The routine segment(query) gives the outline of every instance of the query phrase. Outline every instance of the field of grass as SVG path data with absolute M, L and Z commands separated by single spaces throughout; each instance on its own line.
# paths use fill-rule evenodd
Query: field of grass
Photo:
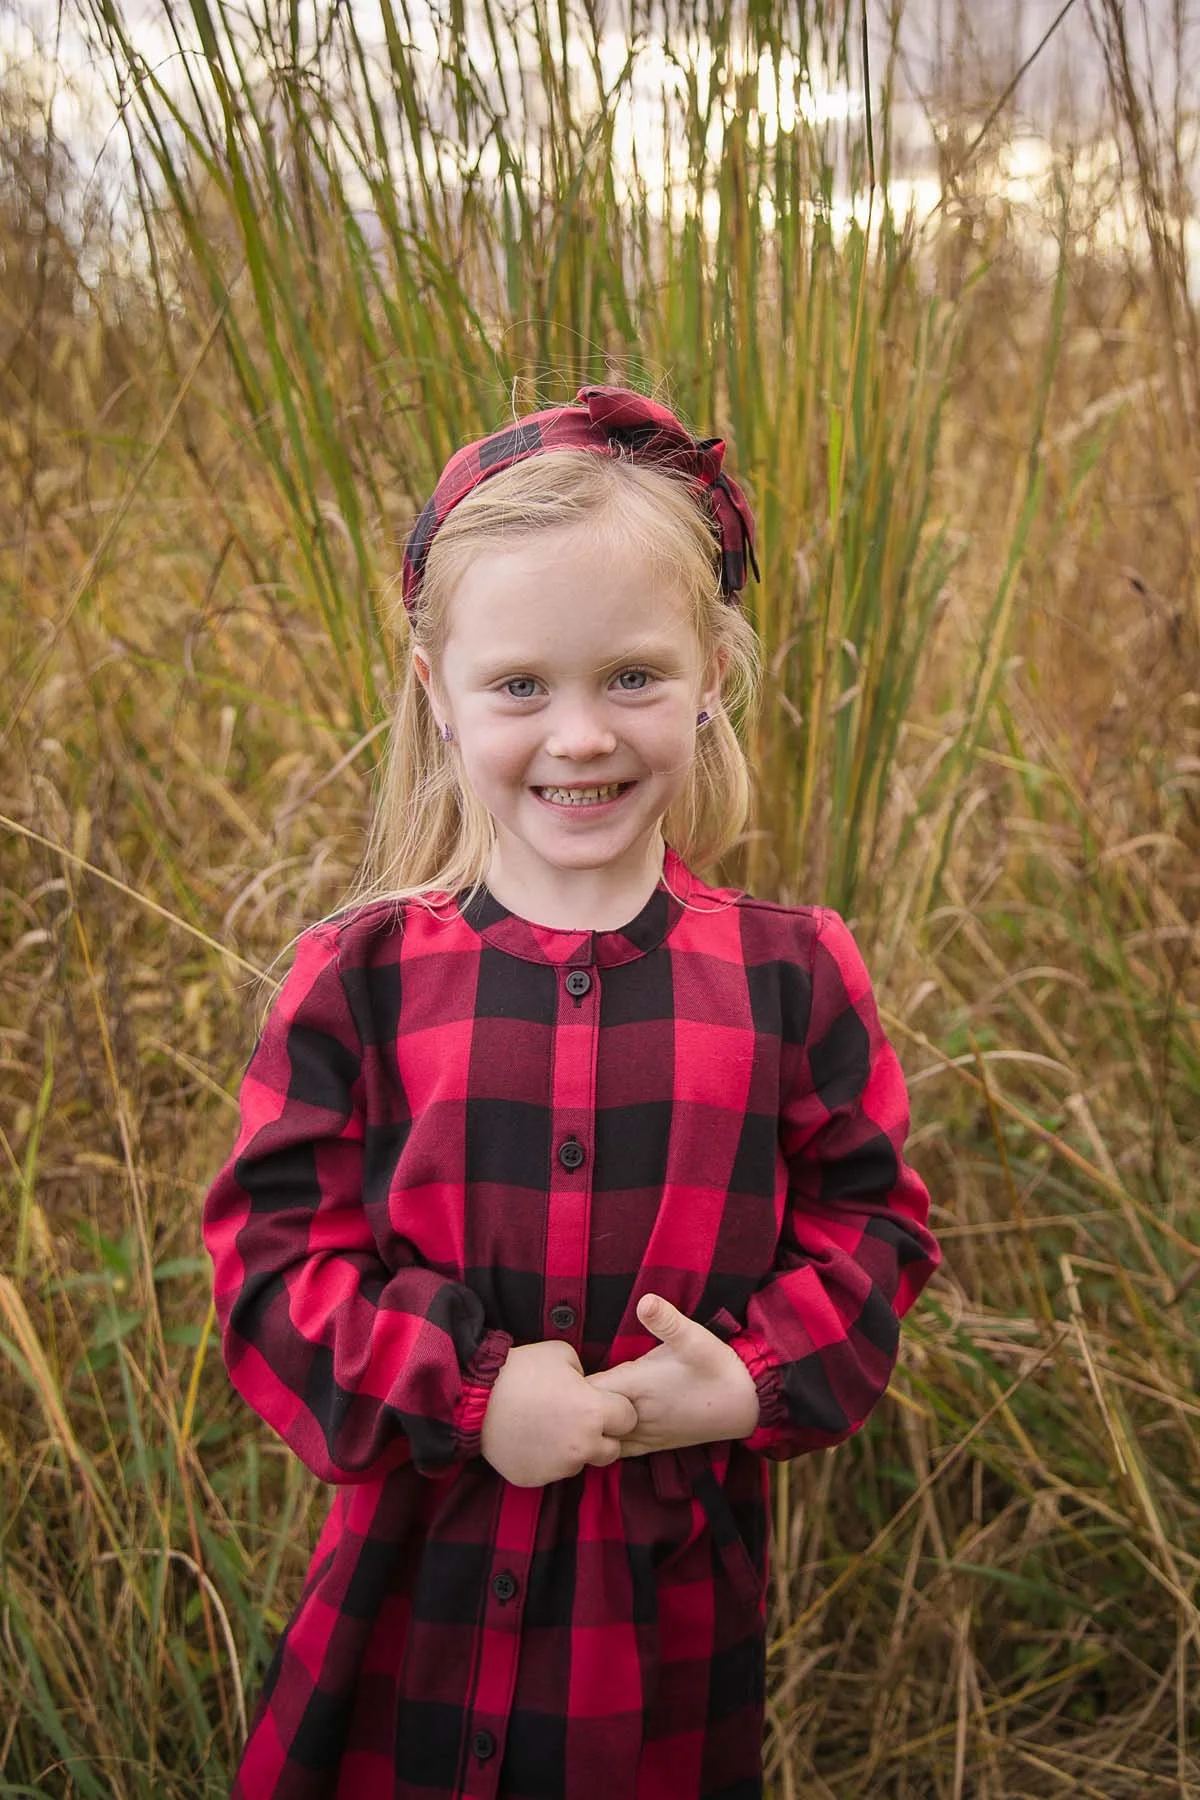
M 236 29 L 204 0 L 166 10 L 178 54 L 146 59 L 118 0 L 79 9 L 116 96 L 125 211 L 107 216 L 11 71 L 0 126 L 0 1683 L 0 1794 L 79 1800 L 196 1800 L 223 1795 L 263 1666 L 295 1595 L 325 1498 L 231 1393 L 214 1336 L 199 1206 L 234 1128 L 234 1096 L 264 999 L 257 978 L 301 925 L 339 903 L 357 860 L 400 642 L 392 635 L 401 538 L 454 443 L 598 377 L 653 387 L 702 432 L 720 429 L 759 514 L 761 582 L 749 595 L 769 670 L 750 744 L 759 787 L 753 831 L 720 873 L 763 894 L 835 905 L 854 923 L 912 1087 L 911 1157 L 930 1185 L 947 1263 L 911 1320 L 891 1393 L 858 1439 L 778 1471 L 767 1767 L 774 1800 L 1200 1796 L 1200 330 L 1188 290 L 1178 126 L 1140 85 L 1117 0 L 1093 5 L 1139 225 L 1128 256 L 1100 252 L 1098 176 L 1063 157 L 1047 190 L 1039 253 L 988 175 L 1013 114 L 982 105 L 942 124 L 944 205 L 921 231 L 887 205 L 893 66 L 871 67 L 869 120 L 819 126 L 762 98 L 797 66 L 863 75 L 857 13 L 810 0 L 683 9 L 656 67 L 679 71 L 666 118 L 626 138 L 629 93 L 647 64 L 648 18 L 617 56 L 585 5 L 449 0 L 437 64 L 421 60 L 419 22 L 384 1 L 381 47 L 362 41 L 354 8 L 257 7 Z M 859 188 L 859 223 L 840 222 L 845 181 Z

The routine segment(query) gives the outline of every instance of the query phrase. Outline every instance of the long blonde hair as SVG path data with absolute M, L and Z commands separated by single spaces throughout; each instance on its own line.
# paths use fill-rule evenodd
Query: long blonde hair
M 560 450 L 531 457 L 481 482 L 454 507 L 433 538 L 413 618 L 397 603 L 398 652 L 403 665 L 370 835 L 349 904 L 477 889 L 484 881 L 494 838 L 489 814 L 459 776 L 455 747 L 443 743 L 426 692 L 413 666 L 411 649 L 418 646 L 433 667 L 444 645 L 453 593 L 473 558 L 526 534 L 587 523 L 618 554 L 639 553 L 684 593 L 706 664 L 721 649 L 729 655 L 720 704 L 710 723 L 700 730 L 686 784 L 663 820 L 664 837 L 686 863 L 699 870 L 715 862 L 736 841 L 750 811 L 751 787 L 747 763 L 729 716 L 748 717 L 757 702 L 760 676 L 759 642 L 747 617 L 721 597 L 717 541 L 685 478 L 650 464 L 579 450 Z

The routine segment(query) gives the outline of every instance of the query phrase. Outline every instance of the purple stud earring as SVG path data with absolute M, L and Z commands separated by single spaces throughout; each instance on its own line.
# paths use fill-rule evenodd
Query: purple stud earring
M 447 721 L 441 728 L 441 737 L 443 741 L 448 743 L 453 741 L 453 732 L 451 727 Z
M 697 716 L 696 722 L 698 727 L 702 726 L 709 722 L 710 716 L 707 711 L 701 711 Z

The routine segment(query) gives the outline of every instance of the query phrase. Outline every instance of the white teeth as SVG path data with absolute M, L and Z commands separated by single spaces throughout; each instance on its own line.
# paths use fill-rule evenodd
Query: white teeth
M 572 805 L 594 804 L 614 797 L 620 792 L 621 783 L 587 789 L 570 789 L 543 787 L 538 790 L 541 795 L 554 803 Z

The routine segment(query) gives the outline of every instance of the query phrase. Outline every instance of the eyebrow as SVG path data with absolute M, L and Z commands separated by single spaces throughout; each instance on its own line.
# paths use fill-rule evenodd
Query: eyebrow
M 596 665 L 595 672 L 601 676 L 626 667 L 648 665 L 672 667 L 680 661 L 678 648 L 665 642 L 646 642 L 627 650 Z M 538 674 L 542 665 L 540 658 L 521 659 L 517 654 L 502 661 L 493 657 L 475 670 L 476 679 L 486 682 L 517 671 L 523 674 Z

